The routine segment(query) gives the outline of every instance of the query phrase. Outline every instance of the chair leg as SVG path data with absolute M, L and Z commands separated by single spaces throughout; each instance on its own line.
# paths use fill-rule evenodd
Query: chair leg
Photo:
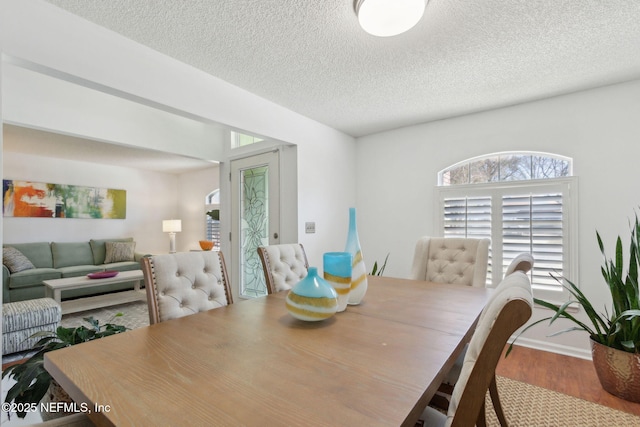
M 489 386 L 490 395 L 494 409 L 501 426 L 503 427 L 507 427 L 508 425 L 507 421 L 502 408 L 498 392 L 495 374 Z
M 487 427 L 486 418 L 486 406 L 484 402 L 485 401 L 483 401 L 481 409 L 476 422 L 476 426 L 479 427 Z

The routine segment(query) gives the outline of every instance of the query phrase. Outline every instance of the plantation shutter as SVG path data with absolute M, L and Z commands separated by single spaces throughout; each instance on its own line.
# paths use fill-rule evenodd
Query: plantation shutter
M 215 242 L 216 247 L 220 248 L 220 220 L 213 220 L 210 216 L 206 215 L 206 239 Z
M 456 197 L 456 198 L 444 198 L 444 237 L 475 238 L 487 238 L 491 239 L 491 226 L 492 222 L 491 201 L 491 197 Z M 487 279 L 487 283 L 490 284 L 492 275 L 492 262 L 491 245 L 489 251 Z
M 535 260 L 535 266 L 532 272 L 532 282 L 539 286 L 555 288 L 559 287 L 560 283 L 551 277 L 550 272 L 559 277 L 563 275 L 563 198 L 561 193 L 550 193 L 548 194 L 514 195 L 507 195 L 502 197 L 502 246 L 503 250 L 502 263 L 504 272 L 512 260 L 521 252 L 530 252 Z
M 442 230 L 444 237 L 491 238 L 488 284 L 495 286 L 501 281 L 508 265 L 519 253 L 526 252 L 531 253 L 535 260 L 534 267 L 530 274 L 533 287 L 538 290 L 538 297 L 543 297 L 541 293 L 551 292 L 543 298 L 552 299 L 563 298 L 564 290 L 561 283 L 552 277 L 574 277 L 578 274 L 572 262 L 576 236 L 569 239 L 569 229 L 575 226 L 575 196 L 571 197 L 574 178 L 528 182 L 484 184 L 438 187 L 439 200 L 438 229 Z

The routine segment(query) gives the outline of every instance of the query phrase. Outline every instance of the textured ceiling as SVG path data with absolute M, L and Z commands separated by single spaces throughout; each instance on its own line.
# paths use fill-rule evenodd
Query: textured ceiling
M 640 0 L 429 0 L 422 22 L 407 33 L 389 38 L 379 38 L 366 34 L 359 28 L 351 0 L 47 0 L 71 12 L 290 109 L 354 136 L 361 136 L 399 127 L 520 103 L 584 89 L 640 78 Z

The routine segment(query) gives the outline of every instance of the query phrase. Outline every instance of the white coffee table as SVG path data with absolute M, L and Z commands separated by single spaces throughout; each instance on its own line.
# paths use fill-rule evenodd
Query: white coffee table
M 121 271 L 114 277 L 98 279 L 91 279 L 85 276 L 46 280 L 42 281 L 46 289 L 46 295 L 52 298 L 61 305 L 62 314 L 66 314 L 136 301 L 146 300 L 146 293 L 140 289 L 141 282 L 144 278 L 142 270 Z M 75 289 L 88 288 L 109 284 L 121 283 L 131 281 L 135 281 L 134 290 L 115 292 L 107 294 L 88 297 L 83 297 L 66 301 L 61 301 L 61 295 L 62 291 Z

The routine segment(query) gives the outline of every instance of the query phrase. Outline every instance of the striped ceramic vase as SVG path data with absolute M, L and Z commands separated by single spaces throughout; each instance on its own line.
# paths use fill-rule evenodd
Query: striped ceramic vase
M 355 305 L 360 304 L 367 290 L 367 273 L 360 245 L 356 223 L 356 208 L 350 208 L 349 213 L 349 228 L 345 252 L 351 253 L 353 257 L 352 264 L 352 271 L 351 288 L 349 294 L 348 305 Z
M 316 267 L 309 267 L 307 276 L 295 285 L 290 290 L 286 298 L 286 307 L 289 313 L 295 318 L 306 321 L 320 321 L 328 318 L 332 316 L 336 313 L 338 306 L 336 293 L 332 286 L 325 280 L 319 276 Z
M 351 287 L 352 269 L 352 255 L 347 252 L 328 252 L 323 254 L 323 271 L 324 279 L 333 287 L 337 294 L 338 307 L 336 312 L 341 312 L 345 310 L 347 306 Z

